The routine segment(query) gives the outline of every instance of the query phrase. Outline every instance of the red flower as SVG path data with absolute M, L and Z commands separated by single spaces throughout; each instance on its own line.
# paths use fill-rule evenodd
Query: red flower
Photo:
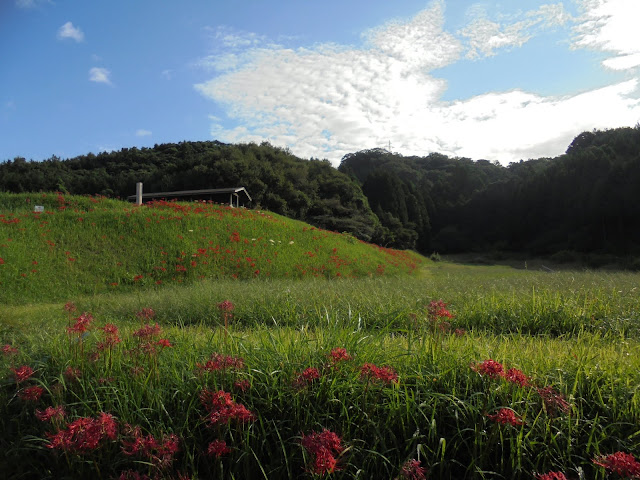
M 38 401 L 44 392 L 44 389 L 41 387 L 36 385 L 36 386 L 27 387 L 20 391 L 18 395 L 22 400 L 35 402 Z
M 310 470 L 315 474 L 322 475 L 329 473 L 333 473 L 337 468 L 337 459 L 333 456 L 341 453 L 344 449 L 341 444 L 342 440 L 337 434 L 326 429 L 319 433 L 313 431 L 308 435 L 302 435 L 301 443 L 305 450 L 313 457 L 313 464 Z
M 168 341 L 170 340 L 167 339 L 161 339 L 157 341 L 156 344 L 161 346 L 165 348 L 169 348 L 174 346 Z
M 196 366 L 201 370 L 209 372 L 224 370 L 228 368 L 233 369 L 239 369 L 244 368 L 244 359 L 240 357 L 225 356 L 225 355 L 217 353 L 213 353 L 205 364 L 197 363 Z
M 128 469 L 130 470 L 123 471 L 118 478 L 118 480 L 151 480 L 151 478 L 145 474 L 141 474 L 133 470 Z
M 49 448 L 62 450 L 80 454 L 97 449 L 102 441 L 106 439 L 115 440 L 117 432 L 117 424 L 114 418 L 109 414 L 102 412 L 97 418 L 85 417 L 79 418 L 68 425 L 66 429 L 60 430 L 54 434 L 46 433 L 51 442 L 46 446 Z
M 525 387 L 530 385 L 530 381 L 529 377 L 524 374 L 521 370 L 515 368 L 511 368 L 504 374 L 504 378 L 509 382 L 517 384 L 521 387 Z
M 351 360 L 353 357 L 349 354 L 345 348 L 337 347 L 332 349 L 329 355 L 333 364 L 339 363 L 338 362 Z
M 224 312 L 228 312 L 233 311 L 235 307 L 231 301 L 227 300 L 225 300 L 217 305 L 218 309 Z
M 561 472 L 549 472 L 545 474 L 536 474 L 535 476 L 536 480 L 567 480 L 566 476 Z
M 242 392 L 244 392 L 247 390 L 251 387 L 250 381 L 246 379 L 242 379 L 244 380 L 239 380 L 235 382 L 234 383 L 234 387 L 235 387 Z
M 213 424 L 223 424 L 235 420 L 242 423 L 246 422 L 253 421 L 255 417 L 244 405 L 234 402 L 230 394 L 221 390 L 214 392 L 205 389 L 200 394 L 200 401 L 206 410 L 209 421 Z
M 2 347 L 2 351 L 5 356 L 16 355 L 19 353 L 18 349 L 8 344 L 6 344 Z
M 13 371 L 17 384 L 31 377 L 35 373 L 32 367 L 24 365 L 17 368 L 11 367 L 11 370 Z
M 497 414 L 491 415 L 487 414 L 487 417 L 491 419 L 500 424 L 504 425 L 509 424 L 515 426 L 523 425 L 524 423 L 515 413 L 514 411 L 508 408 L 501 408 Z
M 153 319 L 155 316 L 155 311 L 151 308 L 143 308 L 142 310 L 136 313 L 136 316 L 142 320 L 146 320 L 147 321 Z
M 153 336 L 159 335 L 161 332 L 161 327 L 157 324 L 153 325 L 146 324 L 138 330 L 134 331 L 132 335 L 139 338 L 144 339 L 149 338 Z
M 70 313 L 76 312 L 77 308 L 73 302 L 68 302 L 63 306 L 64 310 Z
M 446 308 L 448 304 L 443 302 L 441 299 L 437 301 L 431 301 L 428 307 L 428 315 L 429 319 L 433 321 L 442 318 L 452 318 L 455 316 L 449 312 Z
M 64 407 L 65 406 L 61 405 L 56 407 L 48 406 L 44 411 L 36 410 L 35 414 L 37 418 L 41 421 L 46 422 L 51 420 L 55 418 L 62 419 L 66 416 L 66 412 Z
M 133 437 L 132 441 L 122 440 L 122 452 L 127 456 L 137 455 L 149 459 L 154 466 L 158 468 L 165 468 L 171 465 L 174 456 L 177 452 L 179 448 L 179 440 L 177 436 L 173 434 L 165 435 L 160 442 L 152 435 L 142 435 L 140 426 L 132 427 L 126 424 L 125 429 L 127 435 Z
M 85 312 L 75 319 L 75 324 L 72 326 L 67 328 L 68 333 L 76 333 L 80 334 L 87 331 L 91 323 L 94 319 L 92 315 L 87 312 Z
M 104 333 L 105 339 L 103 343 L 101 343 L 102 348 L 110 348 L 117 344 L 121 342 L 118 333 L 118 327 L 113 324 L 109 323 L 104 326 L 100 328 Z
M 398 376 L 394 369 L 391 367 L 386 366 L 382 367 L 378 367 L 375 365 L 370 363 L 366 363 L 361 367 L 360 378 L 375 379 L 380 380 L 387 384 L 394 383 L 398 383 Z
M 415 459 L 411 459 L 406 462 L 403 466 L 400 473 L 401 477 L 408 480 L 426 480 L 426 469 L 421 466 L 421 462 Z
M 624 478 L 636 478 L 640 477 L 640 463 L 635 459 L 633 455 L 619 451 L 611 454 L 599 456 L 593 459 L 593 463 L 619 475 Z
M 207 456 L 214 456 L 218 458 L 231 452 L 231 449 L 227 446 L 226 442 L 219 440 L 215 440 L 208 445 L 207 452 Z
M 491 378 L 495 378 L 504 375 L 504 369 L 503 365 L 491 359 L 487 359 L 481 363 L 474 365 L 472 365 L 472 369 L 477 372 L 481 375 L 485 375 Z
M 559 411 L 563 413 L 568 413 L 571 408 L 570 404 L 566 400 L 564 396 L 560 393 L 555 391 L 551 386 L 548 386 L 543 388 L 538 388 L 537 391 L 541 397 L 546 411 L 548 415 L 553 416 Z
M 321 375 L 317 368 L 313 367 L 310 367 L 301 372 L 294 381 L 294 385 L 298 387 L 302 387 L 311 384 L 315 380 L 319 379 Z
M 82 372 L 77 368 L 71 367 L 73 366 L 68 366 L 64 372 L 63 371 L 63 375 L 67 381 L 75 381 L 77 380 L 82 376 Z

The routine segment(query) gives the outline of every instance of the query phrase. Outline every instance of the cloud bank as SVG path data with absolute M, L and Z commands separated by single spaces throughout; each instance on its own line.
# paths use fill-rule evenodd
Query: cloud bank
M 322 44 L 307 48 L 289 48 L 265 42 L 255 35 L 221 30 L 216 37 L 223 53 L 202 59 L 199 64 L 214 71 L 212 79 L 194 86 L 203 96 L 224 107 L 229 122 L 212 117 L 211 136 L 227 142 L 269 141 L 273 144 L 287 146 L 296 154 L 305 157 L 328 158 L 336 165 L 345 153 L 392 144 L 392 149 L 407 155 L 424 155 L 435 151 L 454 156 L 464 156 L 507 162 L 561 154 L 575 135 L 585 130 L 635 124 L 640 118 L 638 95 L 639 80 L 635 77 L 600 89 L 562 97 L 547 97 L 520 90 L 488 93 L 474 97 L 448 102 L 441 100 L 448 83 L 437 75 L 437 69 L 461 61 L 475 61 L 522 45 L 549 30 L 571 24 L 573 28 L 573 47 L 595 49 L 615 53 L 605 64 L 608 68 L 630 68 L 640 54 L 636 47 L 620 38 L 616 32 L 629 22 L 617 17 L 618 7 L 626 14 L 631 14 L 637 0 L 582 0 L 580 18 L 573 19 L 560 4 L 548 5 L 523 13 L 515 21 L 499 22 L 480 15 L 459 32 L 447 32 L 444 27 L 445 2 L 433 1 L 430 6 L 407 21 L 394 21 L 363 33 L 362 47 Z

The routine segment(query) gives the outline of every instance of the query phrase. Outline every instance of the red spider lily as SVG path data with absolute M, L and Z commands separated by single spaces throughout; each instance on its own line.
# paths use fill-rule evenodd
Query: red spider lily
M 2 351 L 5 356 L 17 355 L 20 352 L 17 348 L 12 346 L 8 344 L 6 344 L 2 347 Z
M 593 459 L 593 463 L 619 475 L 624 478 L 640 478 L 640 462 L 637 461 L 633 455 L 620 451 L 607 455 L 601 455 Z
M 105 341 L 101 344 L 106 348 L 110 348 L 117 344 L 121 342 L 121 340 L 118 334 L 118 328 L 116 325 L 108 323 L 103 327 L 99 328 L 104 332 Z
M 332 349 L 329 355 L 330 359 L 333 364 L 337 364 L 338 362 L 351 360 L 353 357 L 349 354 L 345 348 L 337 347 Z
M 504 375 L 504 368 L 502 364 L 495 361 L 491 359 L 487 359 L 480 363 L 470 367 L 475 371 L 484 376 L 485 375 L 491 378 L 499 377 Z
M 514 411 L 508 408 L 501 408 L 498 413 L 491 415 L 487 413 L 487 417 L 491 419 L 497 423 L 505 425 L 508 424 L 515 426 L 523 425 L 524 421 L 517 416 Z
M 150 479 L 152 478 L 145 474 L 141 474 L 133 470 L 127 470 L 123 472 L 122 472 L 118 478 L 118 480 L 152 480 Z
M 63 375 L 67 381 L 77 381 L 82 375 L 82 373 L 80 369 L 72 367 L 73 366 L 68 366 L 63 373 Z
M 173 347 L 173 346 L 168 339 L 161 339 L 157 341 L 156 344 L 163 347 L 164 348 L 169 348 Z
M 36 385 L 34 386 L 27 387 L 22 390 L 18 392 L 18 396 L 23 400 L 37 402 L 45 391 L 42 387 Z
M 94 319 L 92 315 L 87 312 L 83 312 L 79 317 L 75 318 L 75 322 L 73 326 L 67 328 L 68 333 L 76 333 L 81 334 L 87 331 L 91 323 Z
M 231 452 L 231 448 L 228 447 L 225 441 L 215 440 L 208 445 L 207 450 L 207 456 L 214 456 L 218 458 Z
M 69 424 L 66 429 L 60 430 L 54 434 L 46 433 L 51 442 L 47 445 L 48 448 L 55 449 L 81 454 L 97 449 L 102 441 L 106 439 L 115 440 L 117 433 L 117 424 L 113 416 L 102 411 L 97 418 L 85 417 L 81 417 Z
M 153 319 L 155 316 L 155 311 L 151 308 L 143 308 L 143 309 L 136 313 L 136 316 L 143 321 L 147 321 Z
M 378 367 L 376 365 L 369 363 L 365 363 L 361 368 L 360 377 L 369 379 L 380 380 L 385 383 L 389 384 L 398 382 L 398 375 L 393 368 L 388 366 Z
M 315 474 L 322 475 L 333 472 L 337 470 L 337 460 L 334 455 L 340 454 L 344 449 L 341 443 L 341 439 L 337 434 L 326 429 L 321 432 L 312 431 L 309 435 L 303 435 L 301 439 L 301 444 L 312 457 L 313 461 L 310 471 Z
M 421 466 L 421 461 L 414 459 L 409 459 L 403 466 L 400 473 L 401 478 L 408 480 L 426 480 L 426 469 Z
M 428 307 L 428 316 L 430 320 L 434 320 L 444 318 L 452 318 L 455 316 L 449 312 L 446 308 L 448 304 L 443 302 L 441 299 L 437 301 L 431 301 Z
M 26 380 L 31 377 L 35 373 L 32 367 L 24 365 L 17 368 L 11 367 L 15 377 L 16 382 L 19 383 Z
M 508 382 L 517 384 L 521 387 L 525 387 L 530 386 L 530 378 L 526 375 L 520 370 L 515 368 L 510 368 L 505 374 L 504 372 L 504 377 Z
M 251 386 L 251 384 L 249 380 L 245 379 L 241 380 L 238 380 L 234 382 L 234 387 L 243 392 L 247 391 Z
M 569 413 L 571 406 L 562 394 L 554 390 L 551 386 L 548 386 L 543 388 L 537 388 L 538 393 L 542 399 L 544 407 L 548 415 L 555 416 L 558 411 L 562 413 Z
M 536 480 L 567 480 L 566 476 L 561 472 L 547 472 L 549 473 L 541 474 L 536 474 L 535 476 Z
M 218 309 L 223 312 L 229 312 L 233 311 L 235 307 L 233 303 L 229 300 L 225 300 L 217 305 Z
M 165 435 L 160 442 L 151 434 L 144 436 L 139 426 L 132 427 L 129 425 L 125 425 L 125 432 L 127 436 L 133 437 L 132 441 L 122 440 L 122 452 L 128 456 L 136 455 L 147 459 L 157 468 L 163 469 L 171 465 L 174 456 L 177 452 L 179 448 L 179 438 L 174 434 Z
M 309 367 L 299 374 L 297 376 L 293 383 L 297 387 L 303 387 L 310 384 L 321 377 L 320 373 L 317 368 L 313 367 Z
M 225 355 L 218 353 L 213 353 L 205 364 L 196 363 L 197 368 L 202 371 L 211 372 L 229 369 L 240 369 L 245 367 L 244 359 L 240 357 L 225 356 Z
M 73 302 L 68 302 L 63 306 L 64 310 L 70 313 L 77 311 L 77 308 Z
M 255 420 L 254 414 L 247 409 L 244 405 L 234 402 L 230 394 L 221 390 L 214 392 L 205 389 L 200 394 L 200 400 L 202 404 L 207 412 L 207 417 L 212 424 L 224 424 L 234 420 L 243 423 Z
M 145 339 L 161 334 L 161 328 L 157 323 L 154 325 L 146 324 L 138 330 L 134 331 L 132 335 L 141 339 Z
M 63 419 L 66 415 L 66 411 L 63 405 L 60 405 L 56 407 L 48 406 L 44 411 L 38 410 L 35 411 L 35 415 L 40 421 L 47 422 L 53 419 L 57 419 L 59 420 Z

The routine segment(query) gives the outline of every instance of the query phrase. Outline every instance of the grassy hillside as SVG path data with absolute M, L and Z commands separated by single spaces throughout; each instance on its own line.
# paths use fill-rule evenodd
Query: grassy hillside
M 174 283 L 190 283 L 205 279 L 270 279 L 279 278 L 388 276 L 410 274 L 425 260 L 416 254 L 382 248 L 362 242 L 349 235 L 326 231 L 268 212 L 233 208 L 207 203 L 191 203 L 157 202 L 140 207 L 124 202 L 102 198 L 41 194 L 2 194 L 0 201 L 0 302 L 13 304 L 48 301 L 60 301 L 81 295 L 159 286 Z M 44 206 L 44 212 L 33 212 L 36 205 Z

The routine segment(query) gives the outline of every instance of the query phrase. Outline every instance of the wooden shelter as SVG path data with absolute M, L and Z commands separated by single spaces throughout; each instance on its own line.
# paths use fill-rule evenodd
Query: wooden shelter
M 163 199 L 170 200 L 174 199 L 179 200 L 208 200 L 220 203 L 226 203 L 232 207 L 237 207 L 244 206 L 245 200 L 241 203 L 241 197 L 250 203 L 252 200 L 245 187 L 236 187 L 209 189 L 191 190 L 164 192 L 142 193 L 142 186 L 139 182 L 136 195 L 127 196 L 128 201 L 136 201 L 139 205 L 146 201 Z

